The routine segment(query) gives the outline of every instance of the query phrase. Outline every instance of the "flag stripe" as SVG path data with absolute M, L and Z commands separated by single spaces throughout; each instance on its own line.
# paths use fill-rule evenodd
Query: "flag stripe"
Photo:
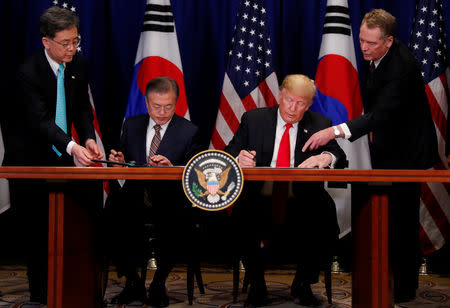
M 325 24 L 330 23 L 339 23 L 351 26 L 350 18 L 349 17 L 337 16 L 326 16 L 325 19 Z
M 258 87 L 260 91 L 263 98 L 267 98 L 266 99 L 265 101 L 267 106 L 273 106 L 277 104 L 277 101 L 273 93 L 269 87 L 268 82 L 265 81 L 261 83 L 260 84 Z
M 218 132 L 216 128 L 214 128 L 211 140 L 211 144 L 212 148 L 217 149 L 223 150 L 224 149 L 226 145 L 225 143 Z
M 239 125 L 239 120 L 236 115 L 233 111 L 228 102 L 223 94 L 221 96 L 221 100 L 219 108 L 219 112 L 220 111 L 222 116 L 226 122 L 228 126 L 234 132 L 236 131 Z
M 422 183 L 422 192 L 421 196 L 423 203 L 431 217 L 436 224 L 437 228 L 440 230 L 441 234 L 450 234 L 450 224 L 447 218 L 438 201 L 433 193 L 430 189 L 428 183 Z
M 328 5 L 327 3 L 326 12 L 327 13 L 338 13 L 349 14 L 349 10 L 348 7 L 342 6 L 332 5 Z
M 171 15 L 161 15 L 149 14 L 145 14 L 144 17 L 144 22 L 149 21 L 167 22 L 174 23 L 174 17 Z
M 169 5 L 167 5 L 151 4 L 150 3 L 146 5 L 146 11 L 153 11 L 164 12 L 168 12 L 172 13 L 171 6 Z
M 434 197 L 441 211 L 441 213 L 439 213 L 439 217 L 440 217 L 447 220 L 447 224 L 450 225 L 450 200 L 448 197 L 447 199 L 448 193 L 448 186 L 443 185 L 443 183 L 439 183 L 431 182 L 432 183 L 427 183 L 427 185 Z
M 223 89 L 222 91 L 225 98 L 227 102 L 230 102 L 230 107 L 232 108 L 234 113 L 239 119 L 246 110 L 241 101 L 239 96 L 235 90 L 228 76 L 228 74 L 225 74 L 224 81 Z M 240 103 L 235 103 L 238 102 Z
M 433 120 L 435 123 L 437 128 L 442 136 L 446 136 L 446 120 L 441 108 L 429 84 L 425 85 L 425 89 L 428 99 L 430 106 L 431 113 Z
M 435 222 L 426 208 L 423 202 L 421 202 L 420 207 L 420 215 L 421 227 L 423 230 L 424 234 L 419 234 L 421 242 L 420 245 L 422 249 L 423 253 L 430 253 L 442 247 L 445 242 L 445 239 L 443 235 L 440 231 Z M 422 240 L 426 240 L 423 244 Z M 429 243 L 432 243 L 430 248 Z
M 332 33 L 337 34 L 341 34 L 350 36 L 351 34 L 351 30 L 347 28 L 341 27 L 334 27 L 326 26 L 328 27 L 324 27 L 323 33 L 326 34 L 330 34 Z
M 426 255 L 430 254 L 431 253 L 436 250 L 435 246 L 434 245 L 431 241 L 429 237 L 423 227 L 423 225 L 420 225 L 419 235 L 421 248 L 422 252 Z
M 250 93 L 250 94 L 245 97 L 242 99 L 242 103 L 246 111 L 248 111 L 257 108 L 257 106 Z
M 144 24 L 141 31 L 143 32 L 147 31 L 164 32 L 171 33 L 169 32 L 174 32 L 175 30 L 174 26 L 170 26 L 154 24 Z

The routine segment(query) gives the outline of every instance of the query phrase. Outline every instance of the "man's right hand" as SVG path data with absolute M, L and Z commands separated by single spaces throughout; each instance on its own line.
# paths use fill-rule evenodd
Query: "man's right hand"
M 309 147 L 310 150 L 314 150 L 326 144 L 330 141 L 334 139 L 335 139 L 334 131 L 333 127 L 329 127 L 324 129 L 323 129 L 313 134 L 307 141 L 304 145 L 301 152 L 305 152 Z
M 252 151 L 245 150 L 241 150 L 238 157 L 238 162 L 241 167 L 255 167 L 256 165 L 256 163 L 254 159 L 256 155 L 256 151 L 252 150 Z
M 75 143 L 73 147 L 71 152 L 74 157 L 84 166 L 88 166 L 92 164 L 94 163 L 90 160 L 93 159 L 93 158 L 91 154 L 87 149 L 80 145 Z
M 110 161 L 123 163 L 125 162 L 123 153 L 119 151 L 119 152 L 116 151 L 112 149 L 111 150 L 108 158 L 109 160 Z M 122 167 L 124 166 L 114 164 L 111 166 L 116 167 Z

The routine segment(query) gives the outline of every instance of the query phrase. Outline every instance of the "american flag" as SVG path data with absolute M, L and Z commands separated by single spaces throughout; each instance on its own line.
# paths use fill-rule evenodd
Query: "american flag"
M 444 22 L 442 12 L 442 0 L 419 0 L 416 9 L 415 21 L 412 29 L 410 47 L 422 68 L 422 74 L 438 139 L 439 154 L 442 162 L 433 169 L 449 169 L 445 150 L 447 119 L 450 95 L 449 90 L 450 71 L 448 65 L 448 54 L 444 28 Z M 420 215 L 421 228 L 420 232 L 422 251 L 428 254 L 442 247 L 446 240 L 450 240 L 450 185 L 442 183 L 422 183 Z
M 105 157 L 105 152 L 101 137 L 100 127 L 98 121 L 95 110 L 95 107 L 90 87 L 90 85 L 88 89 L 89 93 L 89 99 L 93 114 L 93 124 L 95 131 L 96 138 L 96 142 L 99 146 L 102 152 Z M 69 10 L 73 12 L 78 15 L 77 13 L 77 9 L 73 1 L 69 0 L 53 0 L 52 3 L 53 4 Z M 107 196 L 109 192 L 109 186 L 107 181 L 103 181 L 103 200 L 105 201 Z M 74 140 L 78 143 L 78 136 L 73 124 L 71 128 L 71 133 Z M 80 35 L 81 40 L 81 44 L 78 46 L 77 51 L 80 54 L 82 54 L 83 39 Z M 106 167 L 106 164 L 97 163 L 92 166 L 99 167 Z M 74 159 L 75 165 L 79 166 L 79 162 Z
M 209 147 L 222 150 L 232 138 L 238 127 L 242 114 L 249 110 L 260 107 L 277 105 L 278 83 L 273 64 L 269 30 L 267 22 L 267 13 L 263 0 L 241 1 L 230 49 L 228 53 L 228 61 L 223 83 L 221 99 L 215 127 Z

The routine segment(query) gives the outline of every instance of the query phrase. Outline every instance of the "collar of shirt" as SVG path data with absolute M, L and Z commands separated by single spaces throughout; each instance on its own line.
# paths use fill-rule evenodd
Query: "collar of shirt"
M 149 123 L 147 128 L 146 141 L 146 155 L 149 156 L 151 142 L 155 134 L 155 131 L 153 127 L 156 124 L 154 120 L 150 117 L 149 118 Z M 171 120 L 171 118 L 169 121 L 162 125 L 161 124 L 160 135 L 162 141 L 164 135 Z
M 275 136 L 274 149 L 272 159 L 270 166 L 275 167 L 276 165 L 277 157 L 281 139 L 284 133 L 285 129 L 286 122 L 282 118 L 279 110 L 278 109 L 277 114 L 276 134 Z M 290 149 L 290 166 L 293 167 L 295 162 L 295 147 L 297 136 L 298 126 L 298 122 L 293 124 L 289 131 Z
M 51 68 L 55 75 L 56 77 L 58 74 L 59 64 L 51 58 L 48 54 L 46 49 L 44 49 L 45 55 L 51 67 Z M 66 63 L 63 63 L 64 69 L 66 68 Z

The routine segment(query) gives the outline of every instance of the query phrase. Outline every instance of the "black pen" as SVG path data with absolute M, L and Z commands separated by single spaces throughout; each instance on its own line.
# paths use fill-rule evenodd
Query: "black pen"
M 247 149 L 246 150 L 247 152 L 253 156 L 253 160 L 255 161 L 255 156 L 257 155 L 253 155 L 251 152 L 251 150 Z

